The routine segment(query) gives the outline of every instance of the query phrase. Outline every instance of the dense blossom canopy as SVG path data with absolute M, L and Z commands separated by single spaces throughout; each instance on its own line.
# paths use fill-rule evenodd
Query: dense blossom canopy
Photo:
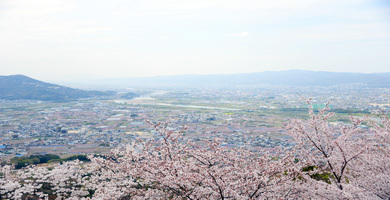
M 390 120 L 384 115 L 379 123 L 367 117 L 363 118 L 351 117 L 351 124 L 336 127 L 328 125 L 328 120 L 334 114 L 329 112 L 327 107 L 316 112 L 310 107 L 309 120 L 293 120 L 285 127 L 297 144 L 291 149 L 280 149 L 272 154 L 267 152 L 256 153 L 244 148 L 231 148 L 222 146 L 218 138 L 204 141 L 206 145 L 198 146 L 192 141 L 183 141 L 182 133 L 187 129 L 185 127 L 176 133 L 167 128 L 168 123 L 152 124 L 160 136 L 160 140 L 137 141 L 125 148 L 113 150 L 110 156 L 90 156 L 91 162 L 83 163 L 79 161 L 68 162 L 49 168 L 32 166 L 17 170 L 8 165 L 1 167 L 0 191 L 0 199 L 77 199 L 246 199 L 380 199 L 390 199 Z M 371 127 L 364 130 L 362 122 Z

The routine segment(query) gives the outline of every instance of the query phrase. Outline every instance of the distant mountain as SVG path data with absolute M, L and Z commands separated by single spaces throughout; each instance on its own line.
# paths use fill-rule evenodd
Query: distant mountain
M 337 72 L 312 71 L 298 70 L 289 70 L 287 71 L 271 71 L 255 73 L 237 74 L 226 74 L 204 75 L 186 75 L 168 76 L 124 78 L 100 80 L 93 82 L 92 80 L 89 84 L 105 86 L 106 88 L 110 86 L 113 87 L 214 87 L 212 86 L 220 87 L 243 86 L 267 85 L 288 86 L 324 86 L 348 84 L 361 84 L 373 87 L 390 87 L 390 73 L 375 73 L 371 74 L 359 73 Z
M 103 96 L 112 95 L 114 92 L 88 91 L 66 87 L 54 84 L 47 83 L 37 80 L 31 78 L 23 75 L 11 75 L 9 76 L 0 76 L 0 99 L 13 100 L 26 99 L 48 101 L 66 101 L 73 100 L 81 98 L 86 98 L 98 96 Z

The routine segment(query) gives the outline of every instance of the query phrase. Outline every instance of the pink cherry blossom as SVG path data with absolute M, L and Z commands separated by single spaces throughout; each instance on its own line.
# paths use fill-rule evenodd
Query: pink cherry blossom
M 158 133 L 159 139 L 146 141 L 138 140 L 124 148 L 115 148 L 109 156 L 90 155 L 91 162 L 84 163 L 75 161 L 55 165 L 50 168 L 32 166 L 17 170 L 8 165 L 0 167 L 0 199 L 22 199 L 28 197 L 38 199 L 390 199 L 390 121 L 384 114 L 379 122 L 369 117 L 351 117 L 351 123 L 332 127 L 328 122 L 333 115 L 327 107 L 314 112 L 309 101 L 309 120 L 293 119 L 286 127 L 288 134 L 292 136 L 296 144 L 293 149 L 284 149 L 271 153 L 267 152 L 257 153 L 245 148 L 233 148 L 222 146 L 219 138 L 202 141 L 206 145 L 199 146 L 190 140 L 184 141 L 182 135 L 188 128 L 184 127 L 179 131 L 175 132 L 168 128 L 169 123 L 150 123 Z M 362 124 L 371 126 L 367 130 Z

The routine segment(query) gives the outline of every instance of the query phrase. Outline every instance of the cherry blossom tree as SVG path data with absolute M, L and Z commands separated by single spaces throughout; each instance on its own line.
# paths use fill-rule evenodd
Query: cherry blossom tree
M 62 165 L 56 165 L 52 168 L 31 166 L 18 170 L 12 170 L 12 166 L 8 165 L 1 167 L 0 172 L 3 176 L 0 180 L 0 199 L 48 199 L 52 197 L 51 199 L 79 199 L 90 196 L 90 192 L 88 190 L 83 184 L 88 183 L 86 180 L 90 169 L 84 167 L 83 162 L 77 161 L 69 161 Z
M 316 113 L 314 112 L 309 99 L 308 101 L 310 118 L 305 121 L 297 119 L 292 120 L 287 127 L 289 134 L 294 137 L 297 144 L 295 151 L 300 162 L 304 165 L 313 167 L 310 176 L 321 175 L 330 183 L 321 187 L 313 187 L 312 194 L 322 195 L 329 198 L 329 192 L 334 193 L 333 199 L 342 198 L 336 194 L 338 189 L 344 198 L 365 199 L 388 199 L 390 196 L 390 189 L 389 178 L 390 172 L 389 141 L 390 133 L 389 119 L 384 117 L 381 124 L 372 122 L 368 117 L 363 118 L 351 117 L 351 125 L 342 125 L 335 127 L 329 125 L 329 119 L 335 113 L 327 112 L 330 108 L 327 106 Z M 363 122 L 369 123 L 373 128 L 370 130 L 362 130 L 361 126 Z M 316 183 L 315 186 L 321 186 Z
M 299 192 L 294 186 L 294 179 L 299 173 L 294 167 L 293 157 L 289 154 L 281 158 L 266 153 L 259 155 L 242 148 L 231 148 L 223 147 L 218 139 L 207 141 L 205 146 L 200 147 L 189 141 L 183 143 L 181 135 L 185 128 L 177 133 L 167 129 L 167 123 L 153 124 L 161 139 L 136 143 L 122 151 L 118 149 L 114 151 L 110 158 L 91 158 L 96 167 L 101 169 L 94 177 L 100 184 L 95 193 L 96 197 L 102 198 L 109 196 L 117 198 L 129 197 L 133 198 L 174 199 L 262 199 L 270 198 L 275 199 L 285 198 Z
M 138 140 L 124 148 L 114 149 L 110 155 L 90 155 L 91 162 L 84 163 L 77 161 L 54 165 L 50 168 L 31 166 L 16 171 L 7 165 L 0 168 L 0 199 L 71 199 L 233 199 L 389 199 L 390 195 L 390 120 L 383 114 L 380 122 L 368 117 L 361 118 L 351 117 L 350 125 L 330 126 L 329 121 L 333 115 L 327 106 L 315 113 L 309 102 L 309 120 L 294 119 L 285 127 L 296 143 L 295 147 L 289 150 L 280 148 L 277 152 L 254 152 L 244 148 L 233 148 L 222 146 L 220 138 L 206 139 L 200 145 L 182 137 L 187 128 L 185 127 L 178 131 L 168 128 L 169 123 L 149 123 L 155 128 L 158 138 L 145 141 Z M 366 130 L 362 124 L 371 126 Z
M 294 167 L 294 157 L 287 152 L 282 158 L 277 154 L 270 154 L 265 152 L 260 155 L 243 148 L 230 148 L 222 146 L 218 138 L 205 142 L 205 146 L 197 146 L 191 141 L 183 141 L 182 133 L 187 129 L 185 128 L 176 133 L 167 128 L 168 123 L 153 124 L 159 136 L 159 140 L 139 141 L 122 149 L 115 149 L 110 156 L 90 156 L 91 163 L 69 162 L 62 165 L 57 165 L 52 169 L 41 167 L 30 167 L 15 171 L 13 175 L 9 166 L 3 167 L 4 177 L 0 183 L 2 187 L 2 197 L 19 199 L 27 195 L 31 197 L 47 199 L 51 197 L 71 199 L 137 199 L 151 198 L 156 199 L 282 199 L 297 196 L 301 192 L 295 185 L 300 175 L 299 168 Z M 46 192 L 44 188 L 50 189 Z

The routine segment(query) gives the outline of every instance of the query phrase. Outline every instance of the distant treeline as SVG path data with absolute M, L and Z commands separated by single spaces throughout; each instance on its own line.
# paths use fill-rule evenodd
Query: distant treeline
M 127 99 L 132 99 L 136 97 L 137 97 L 141 96 L 135 93 L 129 92 L 128 92 L 124 94 L 122 94 L 120 98 Z
M 47 154 L 43 155 L 34 155 L 19 157 L 15 157 L 11 159 L 11 163 L 14 164 L 16 169 L 20 169 L 23 167 L 33 164 L 49 163 L 54 162 L 59 162 L 61 163 L 65 161 L 69 161 L 79 159 L 77 160 L 84 161 L 90 161 L 87 157 L 86 155 L 76 155 L 64 158 L 60 158 L 58 155 L 50 154 Z

